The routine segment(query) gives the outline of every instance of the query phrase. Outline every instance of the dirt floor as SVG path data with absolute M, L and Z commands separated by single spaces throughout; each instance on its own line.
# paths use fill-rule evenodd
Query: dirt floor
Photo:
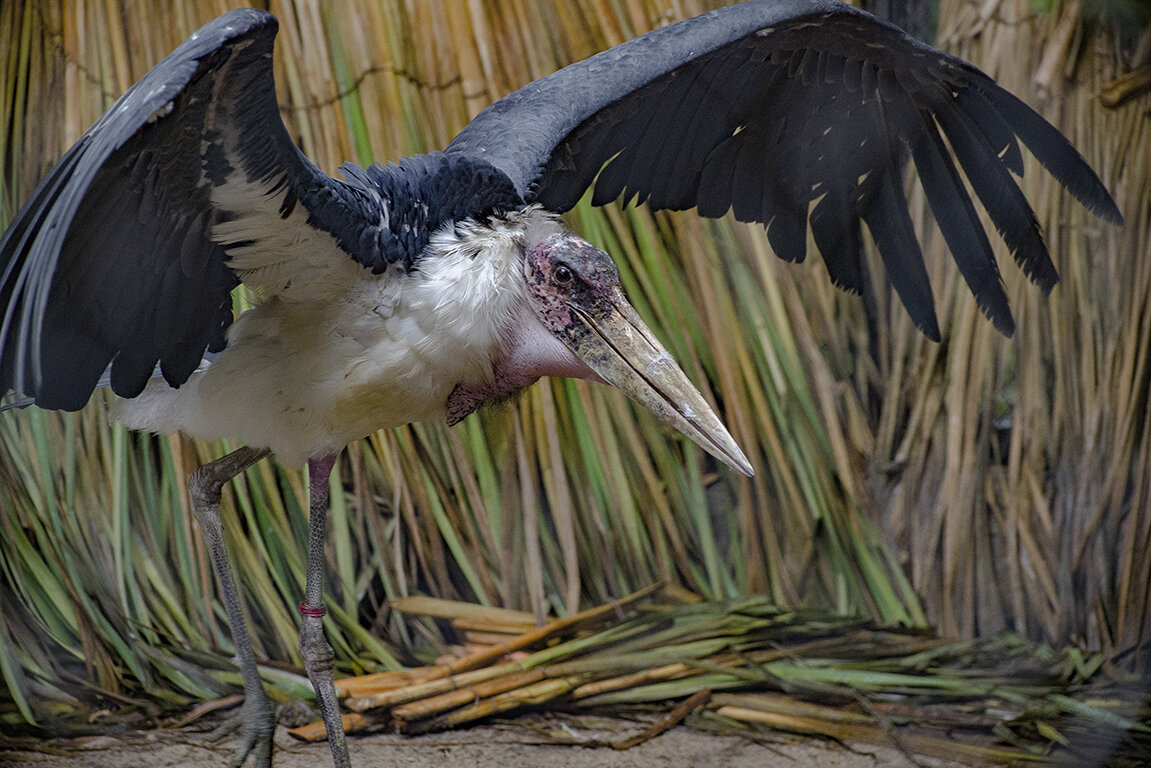
M 895 749 L 861 745 L 843 745 L 799 739 L 757 742 L 738 736 L 718 736 L 681 726 L 625 751 L 614 750 L 608 743 L 643 729 L 643 724 L 599 718 L 562 719 L 525 717 L 509 725 L 492 725 L 419 737 L 384 734 L 355 736 L 348 739 L 354 768 L 409 768 L 428 766 L 483 768 L 667 768 L 689 767 L 724 768 L 761 768 L 819 766 L 823 768 L 911 768 L 916 765 Z M 27 749 L 0 752 L 0 765 L 39 768 L 187 768 L 194 766 L 228 766 L 235 744 L 233 737 L 212 744 L 202 732 L 158 732 L 38 742 Z M 332 765 L 327 743 L 302 744 L 280 729 L 276 738 L 275 768 L 312 768 Z M 918 760 L 920 766 L 954 767 L 958 764 L 935 760 Z M 572 744 L 557 744 L 556 740 L 570 740 Z

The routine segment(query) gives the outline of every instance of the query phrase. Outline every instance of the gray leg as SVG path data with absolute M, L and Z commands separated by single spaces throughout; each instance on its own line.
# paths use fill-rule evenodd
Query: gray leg
M 236 657 L 242 675 L 245 698 L 242 711 L 242 742 L 230 765 L 238 768 L 250 753 L 254 753 L 256 768 L 270 768 L 272 744 L 275 722 L 272 706 L 262 685 L 223 536 L 219 510 L 222 486 L 236 476 L 269 454 L 269 449 L 243 447 L 223 457 L 202 466 L 192 473 L 188 482 L 194 514 L 206 543 L 226 610 L 236 651 Z
M 335 768 L 351 768 L 332 672 L 334 665 L 334 652 L 324 636 L 322 620 L 326 611 L 323 605 L 323 581 L 325 566 L 324 552 L 329 501 L 328 489 L 329 478 L 337 453 L 308 461 L 309 499 L 309 539 L 306 564 L 305 600 L 300 604 L 302 619 L 299 645 L 307 673 L 315 691 L 327 732 Z

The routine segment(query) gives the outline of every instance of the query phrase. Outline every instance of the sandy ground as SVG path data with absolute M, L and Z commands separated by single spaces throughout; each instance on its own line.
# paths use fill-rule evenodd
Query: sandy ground
M 615 751 L 606 743 L 642 730 L 636 723 L 599 718 L 586 719 L 523 718 L 512 725 L 492 725 L 419 737 L 408 737 L 385 734 L 357 736 L 348 739 L 354 768 L 408 768 L 424 766 L 483 768 L 661 768 L 669 767 L 760 768 L 819 766 L 823 768 L 911 768 L 915 764 L 894 749 L 862 745 L 841 745 L 805 740 L 759 743 L 737 736 L 719 736 L 680 726 L 626 751 Z M 40 742 L 30 749 L 0 752 L 0 764 L 28 768 L 179 768 L 228 765 L 235 743 L 234 738 L 211 744 L 202 732 L 142 732 L 125 736 L 103 736 Z M 301 744 L 281 729 L 276 736 L 275 768 L 299 768 L 332 765 L 327 743 Z M 959 764 L 921 760 L 919 765 L 952 767 Z M 556 739 L 570 739 L 575 744 L 555 744 Z

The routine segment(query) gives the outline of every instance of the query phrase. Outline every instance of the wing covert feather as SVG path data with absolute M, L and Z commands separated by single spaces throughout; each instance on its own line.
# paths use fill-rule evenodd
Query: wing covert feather
M 594 205 L 621 198 L 668 210 L 696 207 L 702 216 L 719 216 L 731 210 L 737 219 L 762 223 L 779 257 L 794 261 L 804 257 L 807 226 L 819 224 L 814 238 L 835 284 L 858 292 L 862 278 L 857 242 L 862 221 L 879 242 L 890 280 L 921 329 L 937 336 L 933 305 L 917 241 L 908 235 L 903 191 L 880 179 L 898 178 L 908 157 L 916 165 L 946 240 L 981 307 L 1001 331 L 1010 334 L 1013 324 L 989 242 L 956 169 L 961 169 L 1025 273 L 1046 291 L 1058 280 L 1035 219 L 1013 176 L 1023 171 L 1019 141 L 1085 206 L 1107 221 L 1121 222 L 1122 216 L 1095 173 L 1056 128 L 973 66 L 918 42 L 894 26 L 836 0 L 759 0 L 720 10 L 650 32 L 522 88 L 483 111 L 453 141 L 446 152 L 482 157 L 508 175 L 523 196 L 558 212 L 571 208 L 590 186 Z

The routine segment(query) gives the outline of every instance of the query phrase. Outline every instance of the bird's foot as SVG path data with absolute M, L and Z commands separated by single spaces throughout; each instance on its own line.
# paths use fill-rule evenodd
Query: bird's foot
M 252 756 L 251 768 L 271 768 L 273 739 L 276 720 L 274 710 L 266 696 L 259 697 L 247 696 L 238 715 L 229 718 L 208 735 L 210 741 L 220 741 L 238 729 L 240 733 L 240 742 L 229 764 L 230 768 L 239 768 L 244 764 L 248 757 Z

